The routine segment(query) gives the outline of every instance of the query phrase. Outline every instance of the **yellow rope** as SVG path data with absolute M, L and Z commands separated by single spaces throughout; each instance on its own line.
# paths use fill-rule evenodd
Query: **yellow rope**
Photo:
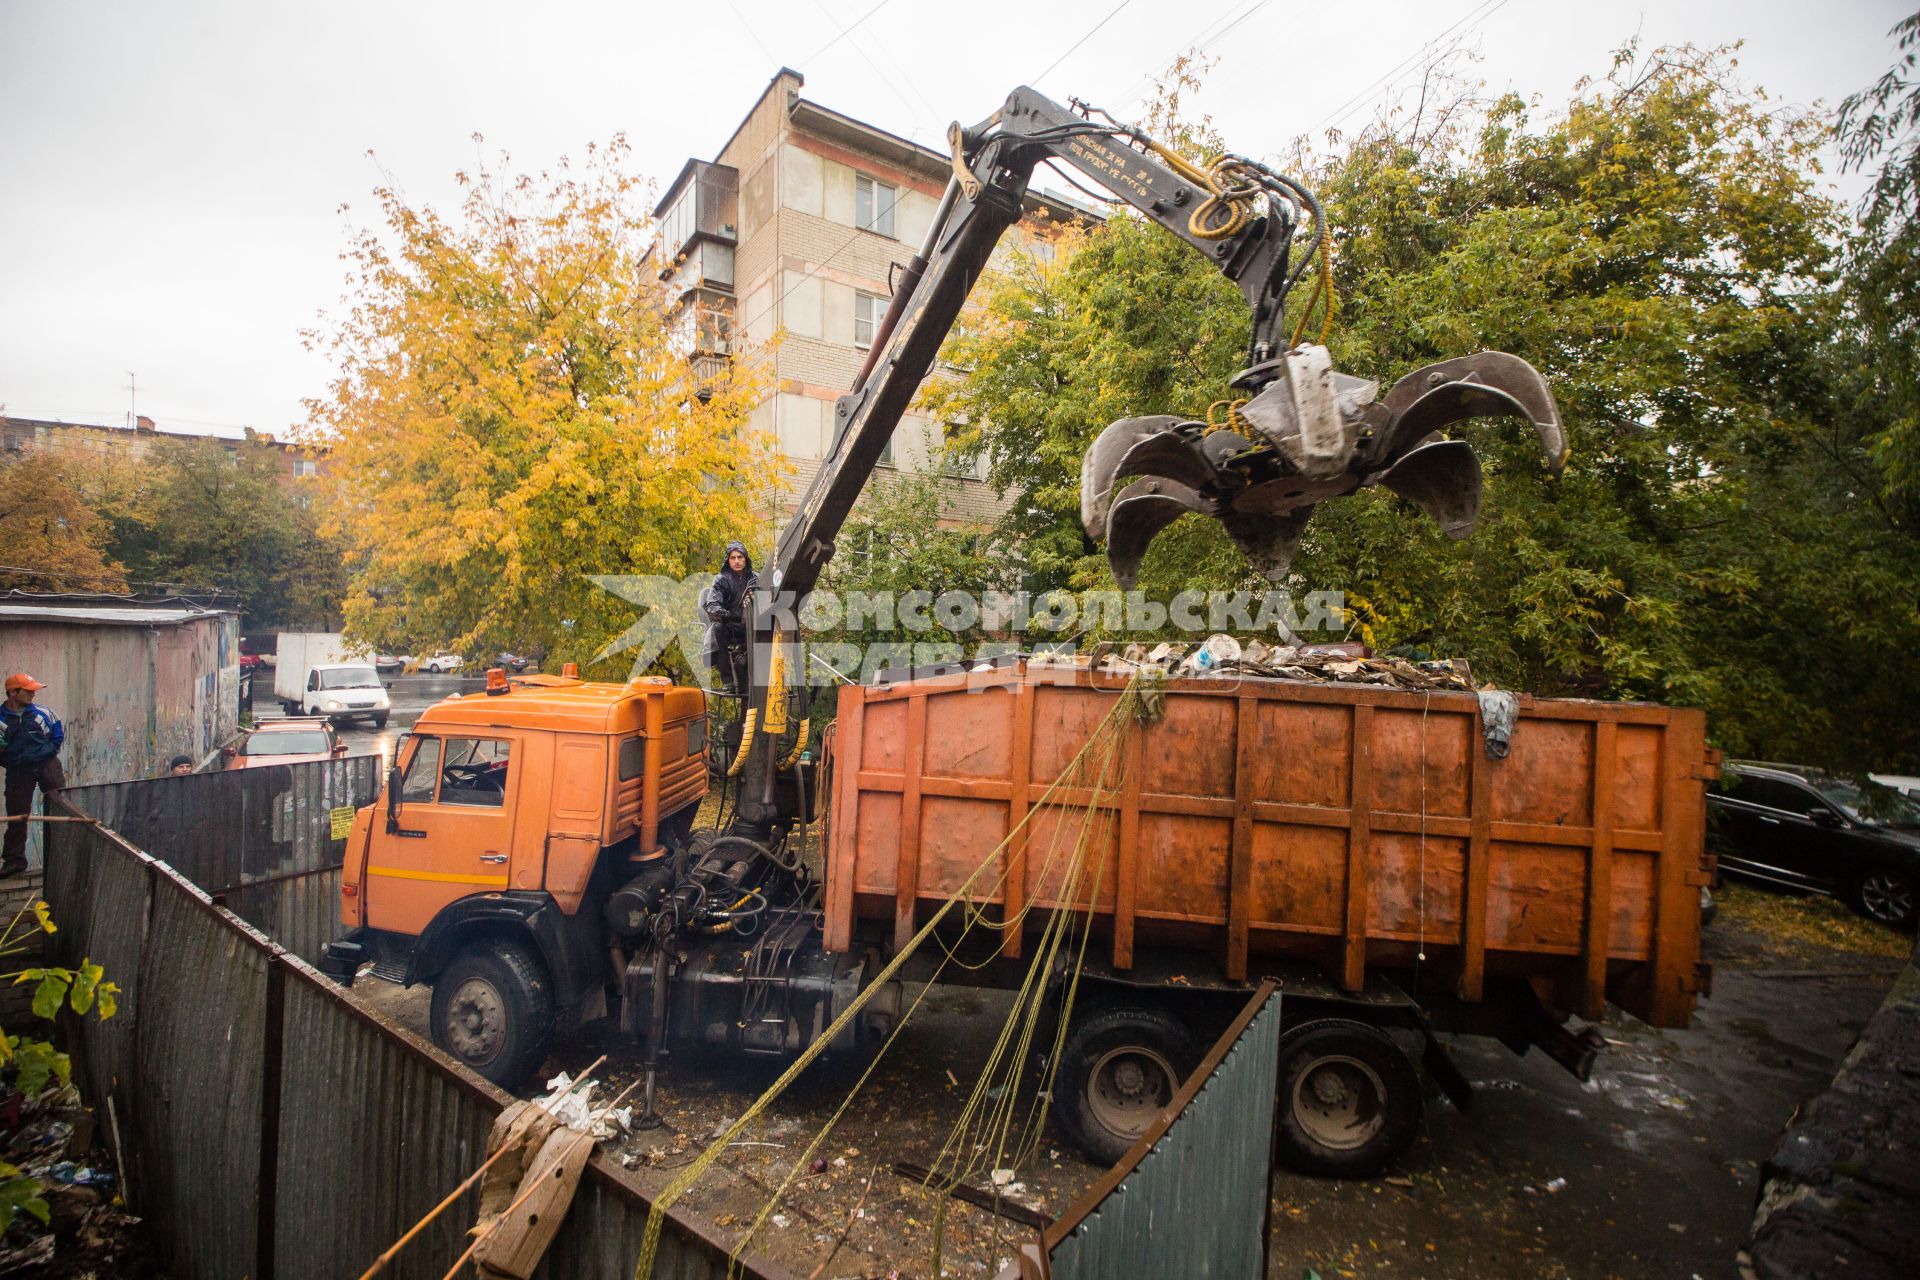
M 963 883 L 935 911 L 928 921 L 829 1025 L 739 1118 L 652 1200 L 634 1280 L 651 1280 L 665 1217 L 670 1208 L 716 1162 L 734 1140 L 813 1063 L 878 993 L 885 989 L 906 962 L 937 929 L 958 902 L 971 891 L 1046 802 L 1117 723 L 1129 732 L 1134 719 L 1119 714 L 1139 680 L 1134 678 L 1088 740 L 997 847 L 987 855 Z

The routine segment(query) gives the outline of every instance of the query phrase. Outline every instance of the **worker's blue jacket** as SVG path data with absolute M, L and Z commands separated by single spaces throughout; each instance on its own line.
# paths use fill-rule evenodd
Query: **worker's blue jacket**
M 64 741 L 64 729 L 60 719 L 39 705 L 30 705 L 20 713 L 0 704 L 0 766 L 10 769 L 26 767 L 42 763 L 58 754 Z

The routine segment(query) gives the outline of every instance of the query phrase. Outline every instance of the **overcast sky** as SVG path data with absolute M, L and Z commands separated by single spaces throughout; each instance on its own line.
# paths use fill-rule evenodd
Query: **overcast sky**
M 979 120 L 1021 82 L 1133 114 L 1152 74 L 1197 40 L 1218 62 L 1199 101 L 1238 152 L 1271 156 L 1298 134 L 1341 122 L 1355 127 L 1455 40 L 1478 52 L 1477 75 L 1557 107 L 1580 76 L 1605 74 L 1610 51 L 1638 32 L 1644 44 L 1744 42 L 1742 70 L 1784 104 L 1831 106 L 1881 73 L 1893 56 L 1887 32 L 1915 0 L 1672 0 L 1652 6 L 1555 0 L 1229 0 L 933 3 L 929 0 L 707 0 L 687 4 L 388 0 L 292 4 L 234 0 L 0 0 L 0 409 L 17 416 L 125 423 L 130 370 L 137 378 L 139 411 L 177 429 L 286 431 L 330 378 L 328 362 L 303 350 L 298 335 L 342 294 L 343 203 L 369 219 L 382 167 L 417 201 L 452 205 L 451 171 L 475 160 L 474 132 L 528 170 L 624 130 L 640 171 L 664 183 L 689 155 L 710 158 L 782 63 L 802 71 L 808 98 L 938 148 L 948 119 Z

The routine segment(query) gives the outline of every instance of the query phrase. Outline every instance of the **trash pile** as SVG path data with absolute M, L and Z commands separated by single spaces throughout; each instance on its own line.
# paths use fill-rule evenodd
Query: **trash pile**
M 0 1088 L 0 1210 L 7 1218 L 0 1240 L 0 1277 L 41 1273 L 58 1258 L 63 1274 L 133 1276 L 159 1273 L 138 1218 L 126 1212 L 119 1192 L 120 1180 L 110 1155 L 96 1145 L 95 1114 L 83 1105 L 75 1087 L 55 1079 L 31 1097 Z
M 1321 682 L 1363 683 L 1413 691 L 1474 691 L 1469 665 L 1465 659 L 1417 661 L 1391 656 L 1370 656 L 1362 646 L 1351 644 L 1274 646 L 1257 639 L 1243 642 L 1230 635 L 1217 633 L 1198 645 L 1170 640 L 1152 647 L 1132 642 L 1116 653 L 1105 646 L 1070 661 L 1094 670 L 1122 675 L 1154 667 L 1173 679 L 1236 675 Z

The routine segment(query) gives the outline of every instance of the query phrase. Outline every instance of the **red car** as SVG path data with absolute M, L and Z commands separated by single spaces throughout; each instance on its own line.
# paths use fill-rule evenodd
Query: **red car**
M 252 730 L 238 748 L 223 748 L 228 768 L 245 768 L 323 760 L 347 753 L 347 744 L 339 742 L 332 724 L 326 718 L 291 718 L 266 722 Z

